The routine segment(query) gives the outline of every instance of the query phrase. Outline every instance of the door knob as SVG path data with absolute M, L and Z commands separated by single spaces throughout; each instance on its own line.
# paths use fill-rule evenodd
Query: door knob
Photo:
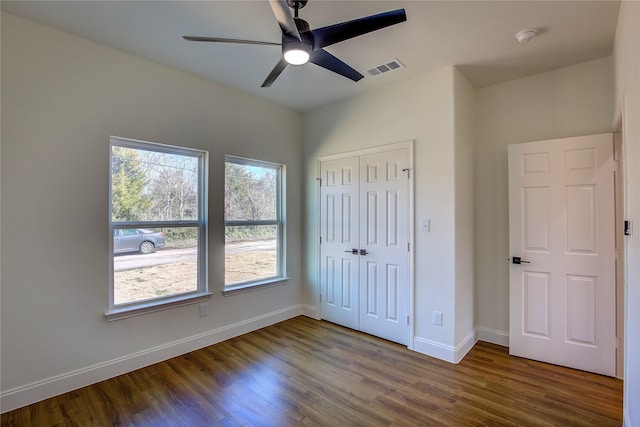
M 369 253 L 364 249 L 360 249 L 360 255 L 366 255 Z
M 512 257 L 512 263 L 515 264 L 519 264 L 530 263 L 529 261 L 523 260 L 522 261 L 521 257 Z

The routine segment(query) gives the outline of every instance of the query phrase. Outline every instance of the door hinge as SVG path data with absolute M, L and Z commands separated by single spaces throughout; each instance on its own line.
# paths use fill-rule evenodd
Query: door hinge
M 404 172 L 406 171 L 407 173 L 407 179 L 410 179 L 410 173 L 411 169 L 409 168 L 405 168 L 401 170 Z
M 317 181 L 319 181 L 319 185 L 322 186 L 322 178 L 316 178 Z
M 410 317 L 411 316 L 407 315 L 407 325 L 410 325 Z
M 408 242 L 407 245 L 407 250 L 409 253 L 411 249 L 410 248 L 410 242 Z
M 320 236 L 320 244 L 322 244 L 322 236 Z
M 322 294 L 320 294 L 320 303 L 322 303 Z

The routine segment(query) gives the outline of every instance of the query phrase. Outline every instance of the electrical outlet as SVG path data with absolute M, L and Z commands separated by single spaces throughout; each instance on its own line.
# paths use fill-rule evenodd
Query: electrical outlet
M 208 304 L 205 302 L 199 304 L 199 313 L 200 317 L 206 317 L 208 314 Z
M 433 324 L 437 326 L 442 326 L 443 322 L 443 317 L 442 312 L 437 311 L 433 311 Z

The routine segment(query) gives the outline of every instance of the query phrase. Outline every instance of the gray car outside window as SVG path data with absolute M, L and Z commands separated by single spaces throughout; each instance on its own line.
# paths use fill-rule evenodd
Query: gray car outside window
M 114 229 L 114 254 L 132 252 L 139 252 L 143 254 L 148 254 L 153 252 L 157 249 L 165 246 L 165 238 L 163 232 L 146 229 Z

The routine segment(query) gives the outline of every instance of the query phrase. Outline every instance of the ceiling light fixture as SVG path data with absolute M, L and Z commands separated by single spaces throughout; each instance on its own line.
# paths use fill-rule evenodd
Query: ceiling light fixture
M 303 42 L 299 42 L 295 41 L 286 44 L 283 48 L 283 55 L 286 62 L 292 65 L 301 65 L 307 63 L 309 60 L 311 51 L 311 47 Z
M 519 43 L 524 43 L 528 42 L 536 36 L 537 32 L 535 29 L 527 29 L 519 32 L 515 35 L 515 37 Z

